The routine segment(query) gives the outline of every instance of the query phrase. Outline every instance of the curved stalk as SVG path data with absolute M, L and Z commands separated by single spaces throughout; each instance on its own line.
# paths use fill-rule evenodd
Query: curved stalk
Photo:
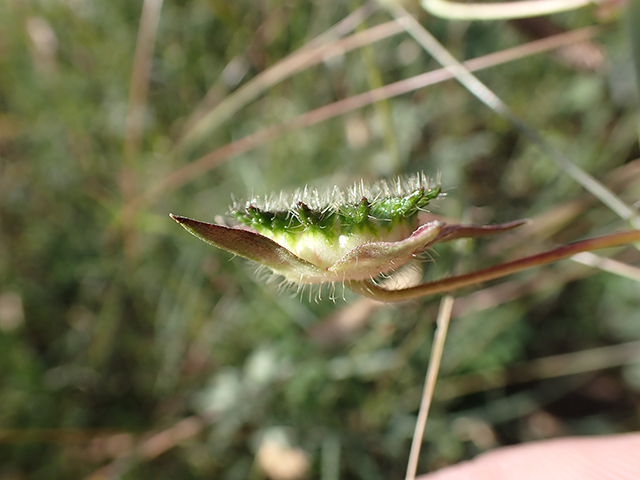
M 390 302 L 402 301 L 455 290 L 490 280 L 499 278 L 536 266 L 544 265 L 568 258 L 578 253 L 621 246 L 640 241 L 640 230 L 631 230 L 576 242 L 566 245 L 538 254 L 466 274 L 452 277 L 400 290 L 388 290 L 376 285 L 370 281 L 350 281 L 345 284 L 354 292 L 379 301 Z
M 446 0 L 424 0 L 420 3 L 424 9 L 433 15 L 438 17 L 456 20 L 493 20 L 523 18 L 548 15 L 580 8 L 594 3 L 594 0 L 537 0 L 529 1 L 481 3 L 467 3 L 453 2 Z

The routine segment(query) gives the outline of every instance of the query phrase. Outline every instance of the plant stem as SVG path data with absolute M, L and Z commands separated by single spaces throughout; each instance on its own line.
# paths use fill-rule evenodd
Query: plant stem
M 421 4 L 423 8 L 433 15 L 454 20 L 490 20 L 524 18 L 547 15 L 579 8 L 595 3 L 591 0 L 543 0 L 508 2 L 480 3 L 461 3 L 444 0 L 423 0 Z
M 351 290 L 362 295 L 379 301 L 390 302 L 402 301 L 445 292 L 453 291 L 464 287 L 499 278 L 536 266 L 544 265 L 568 258 L 578 253 L 583 252 L 621 246 L 640 241 L 640 230 L 631 230 L 580 241 L 566 245 L 538 254 L 466 274 L 423 284 L 409 288 L 397 290 L 388 290 L 376 285 L 370 281 L 352 281 L 345 283 Z
M 454 297 L 447 295 L 442 299 L 437 319 L 435 332 L 432 347 L 429 364 L 426 375 L 424 389 L 412 442 L 405 480 L 415 480 L 421 447 L 423 441 L 425 429 L 431 404 L 442 357 L 449 324 L 453 308 L 454 301 Z

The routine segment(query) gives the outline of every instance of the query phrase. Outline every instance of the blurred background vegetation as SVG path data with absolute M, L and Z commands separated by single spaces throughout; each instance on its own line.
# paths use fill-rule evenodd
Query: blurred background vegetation
M 314 302 L 282 293 L 255 274 L 254 266 L 190 237 L 166 215 L 171 212 L 210 222 L 227 211 L 233 193 L 238 198 L 306 185 L 320 188 L 408 172 L 440 173 L 447 196 L 433 205 L 434 214 L 486 224 L 530 217 L 537 220 L 520 231 L 491 240 L 440 246 L 426 263 L 425 280 L 488 265 L 582 237 L 626 228 L 625 224 L 560 171 L 554 163 L 453 81 L 417 90 L 301 128 L 297 115 L 439 67 L 402 31 L 355 50 L 336 53 L 273 86 L 259 88 L 256 97 L 226 117 L 213 108 L 257 76 L 361 7 L 359 2 L 164 0 L 154 41 L 153 0 L 141 25 L 142 2 L 123 0 L 4 0 L 0 5 L 0 472 L 2 480 L 90 478 L 223 479 L 265 478 L 400 479 L 404 472 L 432 337 L 437 298 L 384 306 L 345 292 L 346 300 Z M 568 261 L 459 293 L 420 466 L 423 472 L 469 458 L 495 446 L 566 435 L 625 432 L 640 428 L 640 299 L 638 282 Z M 571 159 L 633 204 L 640 196 L 638 91 L 623 3 L 615 2 L 527 22 L 451 22 L 430 17 L 415 4 L 409 10 L 460 59 L 480 57 L 549 35 L 601 24 L 582 44 L 514 60 L 478 73 L 510 106 Z M 370 13 L 357 32 L 391 21 L 390 15 L 369 5 Z M 249 148 L 224 147 L 266 128 L 272 129 Z M 640 254 L 631 248 L 613 253 L 623 262 L 638 264 Z M 195 129 L 210 111 L 219 124 Z

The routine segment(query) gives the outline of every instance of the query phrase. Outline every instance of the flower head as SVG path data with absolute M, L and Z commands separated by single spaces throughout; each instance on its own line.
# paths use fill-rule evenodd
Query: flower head
M 441 195 L 440 187 L 421 173 L 407 178 L 397 178 L 394 182 L 380 181 L 370 185 L 360 182 L 344 193 L 337 188 L 323 195 L 305 188 L 289 196 L 272 196 L 265 201 L 255 198 L 245 203 L 236 203 L 230 212 L 239 225 L 232 227 L 206 223 L 170 214 L 173 218 L 191 233 L 210 244 L 262 264 L 289 281 L 302 284 L 368 280 L 389 272 L 403 265 L 434 243 L 464 236 L 480 236 L 515 227 L 523 222 L 494 226 L 448 225 L 437 220 L 418 226 L 418 213 L 432 200 Z

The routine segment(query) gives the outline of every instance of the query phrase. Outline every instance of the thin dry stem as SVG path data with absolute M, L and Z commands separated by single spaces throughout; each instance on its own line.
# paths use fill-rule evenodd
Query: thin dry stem
M 420 452 L 429 411 L 434 392 L 445 342 L 454 302 L 454 298 L 449 294 L 442 299 L 437 319 L 437 325 L 435 333 L 428 367 L 426 377 L 424 389 L 409 456 L 406 476 L 406 480 L 414 480 L 416 475 L 419 457 Z

